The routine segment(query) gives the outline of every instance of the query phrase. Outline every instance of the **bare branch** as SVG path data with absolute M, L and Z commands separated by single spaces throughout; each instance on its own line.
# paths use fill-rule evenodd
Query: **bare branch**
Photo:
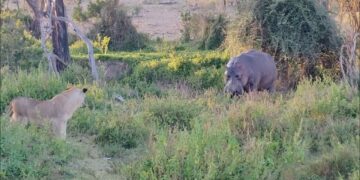
M 97 81 L 99 80 L 99 76 L 97 70 L 95 62 L 94 52 L 92 43 L 80 30 L 70 18 L 66 17 L 53 17 L 53 19 L 54 19 L 68 23 L 69 27 L 72 27 L 73 31 L 86 43 L 88 50 L 89 62 L 90 68 L 91 66 L 92 75 L 95 81 Z
M 359 85 L 360 81 L 359 72 L 360 74 L 359 67 L 360 63 L 356 53 L 356 46 L 357 38 L 359 37 L 359 33 L 355 33 L 348 44 L 346 44 L 342 45 L 340 53 L 340 66 L 344 81 L 348 84 L 349 84 L 352 89 L 352 91 L 356 93 L 358 90 Z

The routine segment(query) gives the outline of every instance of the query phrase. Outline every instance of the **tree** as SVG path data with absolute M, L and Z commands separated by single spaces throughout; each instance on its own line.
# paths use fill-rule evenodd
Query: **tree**
M 53 54 L 47 56 L 52 56 L 53 59 L 49 61 L 52 70 L 57 73 L 65 69 L 66 65 L 70 63 L 70 59 L 68 42 L 67 27 L 65 22 L 52 19 L 52 17 L 64 17 L 65 15 L 63 0 L 43 0 L 39 1 L 35 0 L 27 0 L 27 2 L 35 14 L 35 18 L 39 23 L 41 34 L 41 38 L 45 44 L 47 33 L 51 33 L 52 39 L 53 50 Z M 46 53 L 50 53 L 43 48 L 47 48 L 44 43 L 42 47 Z
M 53 27 L 52 35 L 53 53 L 62 60 L 56 60 L 56 67 L 57 71 L 63 71 L 66 67 L 66 65 L 70 63 L 70 58 L 68 42 L 68 38 L 67 27 L 66 22 L 57 20 L 56 19 L 52 19 L 52 23 Z M 54 3 L 51 8 L 52 8 L 52 15 L 56 17 L 65 17 L 65 12 L 63 0 L 56 0 L 51 3 Z
M 70 61 L 69 49 L 68 42 L 67 29 L 66 24 L 68 24 L 72 27 L 74 31 L 87 45 L 89 57 L 89 62 L 91 69 L 93 78 L 98 82 L 99 78 L 96 66 L 95 61 L 93 50 L 93 46 L 91 42 L 68 17 L 65 16 L 63 0 L 43 0 L 39 1 L 35 0 L 26 0 L 28 4 L 34 12 L 35 17 L 39 22 L 40 29 L 41 35 L 41 41 L 42 47 L 47 58 L 49 63 L 49 71 L 57 74 L 61 71 L 67 66 Z M 46 41 L 50 33 L 52 37 L 53 50 L 52 54 L 47 48 L 46 45 Z

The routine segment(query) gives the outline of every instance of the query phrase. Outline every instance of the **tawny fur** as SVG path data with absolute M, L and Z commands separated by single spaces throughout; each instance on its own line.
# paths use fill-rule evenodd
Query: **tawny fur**
M 81 89 L 73 87 L 53 97 L 52 99 L 43 101 L 33 99 L 25 97 L 18 97 L 12 100 L 10 104 L 10 108 L 11 122 L 30 123 L 40 126 L 44 126 L 47 124 L 51 125 L 54 135 L 62 139 L 66 139 L 66 128 L 68 120 L 72 117 L 73 113 L 83 104 L 85 97 L 85 93 L 88 89 Z

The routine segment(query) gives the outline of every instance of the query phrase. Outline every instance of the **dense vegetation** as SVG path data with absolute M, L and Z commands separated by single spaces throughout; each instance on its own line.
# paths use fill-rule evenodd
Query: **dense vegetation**
M 108 1 L 96 0 L 85 9 L 79 4 L 73 16 L 80 21 L 95 17 L 95 25 L 89 34 L 94 44 L 101 82 L 93 82 L 89 68 L 87 50 L 84 43 L 71 36 L 70 47 L 73 62 L 58 76 L 49 73 L 40 46 L 39 40 L 35 38 L 31 28 L 32 18 L 21 11 L 1 10 L 0 42 L 1 48 L 0 80 L 1 84 L 0 99 L 0 179 L 77 179 L 106 178 L 93 172 L 102 169 L 92 165 L 104 163 L 111 167 L 106 173 L 120 179 L 312 179 L 360 179 L 360 95 L 358 87 L 351 87 L 340 80 L 338 57 L 341 35 L 328 13 L 315 0 L 257 1 L 243 0 L 239 2 L 237 21 L 232 24 L 224 14 L 198 14 L 185 11 L 182 16 L 183 28 L 181 42 L 167 42 L 161 39 L 149 40 L 135 29 L 124 7 L 117 5 L 117 0 Z M 41 100 L 49 99 L 69 86 L 87 87 L 89 90 L 83 107 L 77 110 L 69 122 L 67 141 L 62 141 L 52 137 L 46 128 L 10 123 L 8 104 L 14 98 L 20 96 L 30 97 Z M 223 93 L 225 65 L 229 58 L 249 48 L 261 49 L 275 56 L 279 74 L 276 93 L 270 94 L 263 92 L 248 94 L 232 99 Z M 105 80 L 106 63 L 123 63 L 128 68 L 123 75 L 109 80 Z M 115 99 L 120 96 L 124 98 L 124 103 Z M 99 153 L 92 152 L 95 148 Z
M 319 178 L 334 178 L 357 179 L 359 175 L 359 130 L 359 94 L 353 95 L 349 94 L 346 85 L 340 85 L 327 78 L 324 82 L 317 79 L 314 83 L 305 79 L 300 83 L 296 91 L 283 94 L 279 93 L 272 95 L 261 93 L 255 96 L 247 95 L 237 99 L 230 99 L 215 89 L 199 91 L 186 88 L 162 87 L 157 97 L 149 90 L 142 99 L 129 96 L 124 104 L 118 104 L 113 99 L 114 93 L 126 94 L 134 89 L 118 84 L 101 86 L 88 84 L 84 82 L 76 82 L 77 86 L 86 86 L 90 90 L 86 100 L 86 107 L 79 110 L 69 122 L 70 138 L 80 136 L 95 136 L 94 143 L 98 144 L 106 155 L 115 158 L 121 157 L 122 151 L 126 149 L 147 149 L 146 153 L 138 154 L 141 158 L 124 165 L 114 160 L 115 172 L 125 173 L 128 178 L 137 179 L 169 178 L 210 179 L 222 178 L 237 179 L 282 178 L 301 179 L 306 177 Z M 74 161 L 77 150 L 70 144 L 57 141 L 43 135 L 46 131 L 8 123 L 8 117 L 4 114 L 1 119 L 1 178 L 36 178 L 50 176 L 55 173 L 61 176 L 71 176 L 69 169 L 61 168 Z M 15 74 L 2 68 L 1 80 L 2 84 L 1 101 L 3 107 L 15 96 L 28 96 L 40 99 L 47 99 L 66 88 L 68 75 L 60 78 L 48 76 L 44 70 L 33 70 L 29 73 L 21 71 Z M 71 79 L 80 79 L 83 77 L 74 77 Z

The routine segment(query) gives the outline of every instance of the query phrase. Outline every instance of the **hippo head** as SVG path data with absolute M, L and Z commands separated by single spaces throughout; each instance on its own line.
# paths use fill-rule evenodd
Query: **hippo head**
M 248 74 L 246 70 L 240 63 L 236 63 L 236 58 L 232 58 L 227 65 L 227 67 L 225 73 L 225 84 L 224 91 L 225 93 L 229 93 L 231 97 L 236 96 L 242 95 L 244 92 L 244 87 L 247 83 L 248 78 L 247 74 Z

